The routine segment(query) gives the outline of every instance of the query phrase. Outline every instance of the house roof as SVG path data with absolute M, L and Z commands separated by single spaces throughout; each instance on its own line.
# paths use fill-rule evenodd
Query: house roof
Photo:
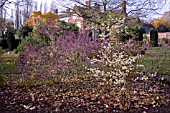
M 146 29 L 144 30 L 148 33 L 149 32 L 151 28 L 155 28 L 152 24 L 146 23 L 145 23 L 141 26 Z
M 87 3 L 86 6 L 79 6 L 75 5 L 73 9 L 74 13 L 73 11 L 72 14 L 76 13 L 78 16 L 85 18 L 92 18 L 93 15 L 96 10 L 98 11 L 102 11 L 100 9 L 100 5 L 96 3 L 95 2 L 93 6 L 89 5 L 91 6 L 87 6 Z
M 70 14 L 66 13 L 62 13 L 64 14 L 59 14 L 59 15 L 61 19 L 64 18 L 70 17 Z

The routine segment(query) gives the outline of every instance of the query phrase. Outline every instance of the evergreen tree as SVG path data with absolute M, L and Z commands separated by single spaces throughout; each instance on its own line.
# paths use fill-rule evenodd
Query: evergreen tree
M 15 49 L 15 37 L 13 33 L 14 32 L 12 32 L 8 30 L 7 30 L 6 34 L 7 38 L 7 42 L 9 50 L 11 51 Z

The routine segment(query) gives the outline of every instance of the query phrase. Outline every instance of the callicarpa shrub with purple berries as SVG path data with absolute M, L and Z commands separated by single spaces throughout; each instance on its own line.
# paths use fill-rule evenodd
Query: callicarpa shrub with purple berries
M 97 40 L 93 41 L 88 40 L 88 38 L 82 38 L 85 36 L 81 35 L 77 35 L 77 36 L 72 32 L 73 33 L 69 33 L 63 38 L 62 36 L 57 38 L 55 45 L 41 47 L 28 44 L 29 45 L 25 45 L 25 50 L 22 52 L 20 52 L 18 66 L 22 76 L 23 81 L 24 80 L 28 80 L 30 77 L 35 79 L 50 80 L 52 79 L 59 82 L 60 81 L 64 81 L 69 78 L 87 74 L 86 73 L 86 71 L 85 67 L 89 67 L 90 63 L 88 59 L 89 56 L 95 54 L 100 49 L 101 41 Z
M 37 25 L 35 27 L 33 31 L 34 37 L 34 38 L 38 39 L 40 43 L 46 43 L 46 45 L 48 45 L 53 44 L 56 39 L 57 38 L 59 34 L 61 29 L 60 29 L 58 25 L 56 26 L 54 26 L 54 23 L 50 21 L 45 21 L 47 22 L 41 22 Z

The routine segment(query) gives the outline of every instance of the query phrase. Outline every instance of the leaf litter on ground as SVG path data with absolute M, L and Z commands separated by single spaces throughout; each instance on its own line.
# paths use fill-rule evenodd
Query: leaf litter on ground
M 134 80 L 128 80 L 127 87 L 123 88 L 123 90 L 121 86 L 116 86 L 109 84 L 104 80 L 93 77 L 93 79 L 84 79 L 78 82 L 68 82 L 48 84 L 28 86 L 21 86 L 14 82 L 12 86 L 12 81 L 8 81 L 7 83 L 0 87 L 0 111 L 4 111 L 29 112 L 81 112 L 117 112 L 124 113 L 128 112 L 133 113 L 137 112 L 156 113 L 162 112 L 166 113 L 170 112 L 170 85 L 162 85 L 159 80 L 160 75 L 152 77 L 143 73 L 136 75 Z

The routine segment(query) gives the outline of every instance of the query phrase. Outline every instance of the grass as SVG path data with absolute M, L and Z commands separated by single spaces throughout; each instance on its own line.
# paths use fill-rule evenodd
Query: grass
M 4 53 L 4 54 L 0 56 L 0 75 L 14 74 L 19 72 L 18 71 L 16 65 L 15 66 L 17 59 L 18 55 L 16 54 L 11 53 L 7 54 L 9 53 Z
M 145 71 L 148 72 L 153 73 L 158 72 L 158 74 L 165 75 L 166 75 L 170 76 L 170 48 L 162 47 L 154 47 L 152 48 L 151 48 L 147 51 L 145 56 L 142 58 L 140 62 L 145 66 Z
M 1 85 L 5 82 L 6 78 L 6 75 L 10 74 L 14 74 L 18 73 L 18 68 L 17 70 L 16 64 L 18 56 L 17 54 L 9 53 L 9 54 L 2 51 L 2 50 L 1 48 L 0 63 L 0 85 Z

